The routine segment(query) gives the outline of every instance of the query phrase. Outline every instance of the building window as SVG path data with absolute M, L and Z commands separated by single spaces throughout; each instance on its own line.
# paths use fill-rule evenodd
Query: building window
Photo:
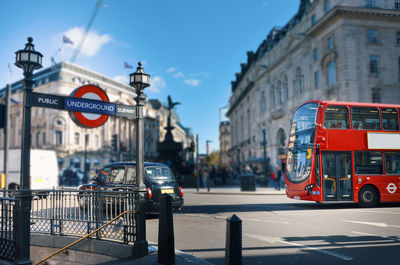
M 324 4 L 324 8 L 325 12 L 328 12 L 330 9 L 330 0 L 325 0 Z
M 249 140 L 251 137 L 251 113 L 249 108 L 247 111 L 247 136 Z
M 77 131 L 74 135 L 74 143 L 77 145 L 79 145 L 80 139 L 80 135 Z
M 282 84 L 279 80 L 277 88 L 277 104 L 279 104 L 279 105 L 283 103 L 282 96 Z
M 366 1 L 366 6 L 369 7 L 375 7 L 375 0 L 366 0 L 365 3 Z
M 313 51 L 313 58 L 314 62 L 318 61 L 319 56 L 318 49 L 319 48 L 314 48 Z
M 314 74 L 314 80 L 315 88 L 319 88 L 319 78 L 320 80 L 319 75 L 319 71 L 316 71 Z
M 368 29 L 367 32 L 367 39 L 368 43 L 378 43 L 378 39 L 377 30 L 373 29 Z
M 56 142 L 56 145 L 61 145 L 63 144 L 62 137 L 62 131 L 56 130 L 55 132 L 56 140 L 55 138 Z
M 372 102 L 375 103 L 380 103 L 382 102 L 381 97 L 381 89 L 379 88 L 373 88 L 372 91 Z
M 263 91 L 261 91 L 260 106 L 259 105 L 260 110 L 260 114 L 264 113 L 265 111 L 266 113 L 266 101 L 265 92 Z
M 379 74 L 379 56 L 373 55 L 372 54 L 369 58 L 369 70 L 370 74 Z
M 400 45 L 400 31 L 396 32 L 396 43 L 399 47 Z
M 333 36 L 330 36 L 328 39 L 328 49 L 330 50 L 334 50 Z
M 336 64 L 333 60 L 332 63 L 331 61 L 329 65 L 328 76 L 328 84 L 329 86 L 334 85 L 335 85 L 336 81 Z
M 398 69 L 399 81 L 400 83 L 400 56 L 398 59 Z
M 289 93 L 288 80 L 287 76 L 285 76 L 284 79 L 283 85 L 284 93 L 284 97 L 285 101 L 288 101 L 289 97 Z
M 271 107 L 274 107 L 276 102 L 275 99 L 275 88 L 273 87 L 271 87 L 270 95 L 270 99 Z
M 83 143 L 87 146 L 91 145 L 90 144 L 90 140 L 89 142 L 90 138 L 90 136 L 91 135 L 87 134 L 85 136 L 85 143 Z
M 316 16 L 314 13 L 311 18 L 311 25 L 317 24 L 316 23 Z
M 36 135 L 36 147 L 39 148 L 39 142 L 40 136 L 40 132 L 37 132 Z
M 296 73 L 296 78 L 297 90 L 298 94 L 302 94 L 304 91 L 304 77 L 300 68 L 297 68 Z
M 97 135 L 95 135 L 95 145 L 96 147 L 100 147 L 99 144 L 99 136 Z
M 394 0 L 394 8 L 396 9 L 400 9 L 400 0 Z
M 42 134 L 42 144 L 45 145 L 46 143 L 46 134 L 44 131 Z

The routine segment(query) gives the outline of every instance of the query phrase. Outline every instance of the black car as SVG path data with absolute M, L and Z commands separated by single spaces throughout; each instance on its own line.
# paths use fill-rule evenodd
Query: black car
M 182 208 L 184 201 L 182 188 L 178 186 L 172 171 L 168 166 L 158 163 L 144 162 L 145 179 L 145 183 L 147 191 L 146 202 L 146 213 L 151 214 L 159 214 L 159 203 L 161 194 L 167 193 L 171 195 L 172 199 L 172 208 L 175 212 Z M 136 162 L 120 162 L 106 165 L 93 180 L 92 184 L 86 184 L 79 187 L 79 191 L 93 190 L 116 191 L 128 191 L 136 189 Z M 86 203 L 82 199 L 81 202 Z

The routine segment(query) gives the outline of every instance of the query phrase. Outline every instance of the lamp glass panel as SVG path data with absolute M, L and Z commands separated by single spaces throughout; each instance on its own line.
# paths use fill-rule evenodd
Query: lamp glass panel
M 143 75 L 143 82 L 145 83 L 149 83 L 149 76 L 145 75 Z
M 30 61 L 33 62 L 37 63 L 38 59 L 38 55 L 34 53 L 31 53 L 31 56 Z
M 21 52 L 21 58 L 19 58 L 23 61 L 27 61 L 28 59 L 28 57 L 29 53 L 27 52 Z
M 135 81 L 140 82 L 142 81 L 141 76 L 142 75 L 135 75 Z

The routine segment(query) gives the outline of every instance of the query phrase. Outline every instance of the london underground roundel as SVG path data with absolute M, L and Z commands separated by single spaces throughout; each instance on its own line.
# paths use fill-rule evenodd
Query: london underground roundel
M 66 108 L 70 110 L 69 114 L 72 120 L 79 126 L 86 128 L 95 128 L 100 126 L 104 124 L 107 120 L 109 116 L 108 114 L 104 114 L 90 113 L 92 109 L 97 112 L 106 113 L 115 113 L 115 105 L 111 103 L 107 104 L 109 102 L 109 98 L 104 90 L 94 85 L 84 85 L 74 90 L 69 97 L 66 102 Z M 84 100 L 92 100 L 88 102 Z M 70 111 L 72 110 L 80 110 L 78 111 Z

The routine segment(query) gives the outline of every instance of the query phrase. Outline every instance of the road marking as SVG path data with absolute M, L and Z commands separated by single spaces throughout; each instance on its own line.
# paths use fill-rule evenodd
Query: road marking
M 400 242 L 400 240 L 399 239 L 388 236 L 384 236 L 373 234 L 361 232 L 356 231 L 352 231 L 352 233 L 363 235 L 378 237 L 379 237 L 392 240 L 399 242 Z
M 199 218 L 197 217 L 206 218 L 222 219 L 226 219 L 230 216 L 222 216 L 218 215 L 212 216 L 214 215 L 198 214 L 184 214 L 185 216 L 194 217 Z M 269 223 L 284 224 L 290 224 L 289 222 L 285 221 L 279 221 L 265 220 L 259 219 L 245 218 L 241 218 L 242 221 L 252 221 Z
M 396 228 L 400 228 L 400 226 L 394 225 L 389 225 L 385 223 L 368 222 L 358 221 L 345 220 L 341 220 L 341 221 L 346 222 L 360 224 L 375 226 L 385 228 L 392 227 Z
M 400 212 L 392 212 L 382 211 L 366 210 L 359 210 L 359 212 L 373 213 L 384 214 L 389 214 L 400 215 Z
M 309 246 L 283 240 L 281 238 L 277 237 L 273 237 L 256 235 L 248 234 L 243 234 L 246 236 L 262 241 L 272 243 L 283 243 L 285 244 L 292 245 L 311 250 L 324 254 L 348 261 L 353 259 L 354 258 L 344 255 L 334 252 L 321 249 L 314 247 Z

